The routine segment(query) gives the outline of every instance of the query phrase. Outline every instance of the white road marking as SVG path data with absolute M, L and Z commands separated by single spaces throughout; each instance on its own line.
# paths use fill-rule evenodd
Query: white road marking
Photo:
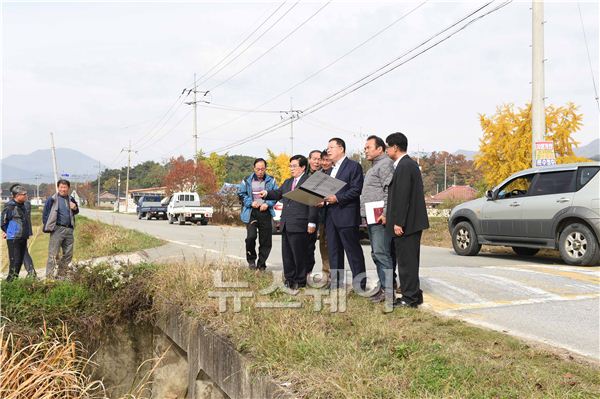
M 456 292 L 463 297 L 470 300 L 474 302 L 484 302 L 484 299 L 475 292 L 458 287 L 436 278 L 429 278 L 431 277 L 423 279 L 427 282 L 431 282 L 435 284 L 439 285 L 452 291 Z M 457 302 L 456 300 L 452 302 Z
M 564 296 L 557 296 L 542 298 L 533 298 L 521 300 L 509 301 L 499 301 L 493 302 L 489 301 L 485 302 L 476 302 L 465 304 L 460 304 L 462 305 L 448 310 L 440 311 L 440 313 L 450 316 L 456 316 L 456 313 L 464 310 L 483 309 L 512 306 L 549 303 L 552 302 L 561 302 L 600 298 L 600 294 L 585 294 L 587 295 Z
M 244 260 L 247 258 L 237 256 L 235 255 L 226 255 L 227 257 L 238 260 Z
M 542 289 L 536 287 L 532 287 L 514 280 L 494 275 L 495 276 L 485 275 L 479 275 L 478 279 L 491 283 L 502 288 L 508 288 L 507 286 L 514 287 L 511 291 L 519 293 L 524 293 L 528 292 L 532 294 L 536 294 L 543 297 L 550 298 L 560 298 L 560 296 Z

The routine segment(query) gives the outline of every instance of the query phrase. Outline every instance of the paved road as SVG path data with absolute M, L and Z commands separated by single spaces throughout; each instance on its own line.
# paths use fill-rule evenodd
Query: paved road
M 422 286 L 425 293 L 425 306 L 437 312 L 528 339 L 549 344 L 600 361 L 600 267 L 573 267 L 558 263 L 557 259 L 537 257 L 525 259 L 510 255 L 483 255 L 475 257 L 459 257 L 450 249 L 423 246 L 421 266 Z M 138 220 L 135 215 L 126 215 L 82 209 L 83 215 L 111 224 L 116 224 L 148 233 L 170 242 L 167 246 L 151 251 L 153 257 L 164 261 L 179 259 L 184 255 L 188 260 L 210 258 L 245 263 L 244 250 L 245 229 L 237 227 L 177 225 L 170 225 L 165 221 Z M 275 236 L 268 266 L 272 269 L 281 269 L 281 242 L 279 236 Z M 370 246 L 363 246 L 369 277 L 375 277 L 375 268 L 370 256 Z M 317 264 L 316 269 L 320 269 L 320 260 L 317 249 Z

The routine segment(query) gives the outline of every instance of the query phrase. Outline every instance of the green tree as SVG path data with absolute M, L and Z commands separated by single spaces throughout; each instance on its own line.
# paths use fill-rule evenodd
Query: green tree
M 199 153 L 198 159 L 205 162 L 212 170 L 216 178 L 216 183 L 218 188 L 221 188 L 226 179 L 227 175 L 227 160 L 228 154 L 220 155 L 212 151 L 208 156 L 204 156 L 201 151 Z

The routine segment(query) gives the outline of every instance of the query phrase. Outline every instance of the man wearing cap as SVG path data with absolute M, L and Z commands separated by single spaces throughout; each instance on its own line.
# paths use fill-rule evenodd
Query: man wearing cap
M 13 197 L 6 205 L 2 211 L 1 218 L 1 228 L 7 241 L 9 257 L 9 272 L 6 281 L 9 282 L 18 277 L 27 249 L 27 240 L 32 234 L 32 230 L 30 214 L 30 208 L 25 208 L 25 203 L 27 199 L 27 191 L 23 186 L 17 185 L 12 187 L 11 193 Z
M 57 182 L 57 193 L 47 199 L 44 207 L 42 219 L 43 223 L 43 231 L 50 234 L 48 253 L 48 259 L 46 269 L 46 278 L 50 279 L 54 278 L 55 271 L 58 279 L 64 279 L 66 276 L 66 268 L 73 258 L 75 217 L 79 212 L 78 204 L 73 197 L 69 195 L 70 183 L 68 180 L 62 179 Z M 62 248 L 62 257 L 58 260 L 59 252 Z

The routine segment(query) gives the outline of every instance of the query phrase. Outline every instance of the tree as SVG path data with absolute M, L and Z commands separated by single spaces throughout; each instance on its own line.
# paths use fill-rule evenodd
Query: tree
M 167 193 L 182 191 L 187 192 L 194 191 L 201 195 L 216 192 L 216 179 L 214 174 L 209 166 L 205 162 L 201 161 L 196 162 L 190 159 L 186 160 L 182 155 L 177 158 L 171 158 L 168 164 L 168 172 L 165 176 L 163 182 L 166 187 Z
M 216 184 L 218 188 L 222 187 L 225 180 L 227 176 L 227 168 L 226 170 L 228 154 L 220 155 L 214 152 L 211 152 L 208 157 L 204 156 L 200 150 L 198 156 L 198 160 L 204 161 L 206 165 L 210 167 L 214 174 L 216 178 Z
M 249 156 L 239 155 L 233 155 L 227 157 L 226 162 L 226 181 L 230 183 L 238 183 L 246 177 L 252 173 L 254 158 Z
M 118 182 L 117 178 L 113 177 L 108 178 L 110 179 L 105 180 L 102 184 L 103 191 L 104 190 L 110 192 L 116 190 L 117 188 Z
M 483 132 L 479 153 L 475 159 L 475 166 L 481 171 L 488 186 L 495 186 L 513 173 L 530 167 L 532 158 L 531 139 L 532 135 L 531 120 L 531 104 L 516 110 L 513 104 L 505 104 L 497 108 L 496 114 L 488 117 L 484 114 L 480 114 L 480 122 Z M 569 103 L 565 106 L 559 107 L 551 105 L 546 108 L 546 140 L 553 142 L 557 163 L 581 162 L 589 160 L 575 156 L 573 149 L 577 147 L 579 143 L 570 136 L 581 128 L 583 115 L 576 112 L 578 108 L 574 103 Z
M 467 160 L 465 156 L 461 154 L 452 154 L 445 151 L 439 152 L 433 152 L 420 158 L 419 163 L 422 170 L 424 189 L 426 194 L 433 195 L 440 191 L 444 191 L 444 170 L 446 165 L 446 182 L 448 187 L 454 184 L 459 185 L 468 185 L 474 187 L 482 178 L 482 173 L 474 167 L 474 162 L 471 160 Z
M 291 177 L 291 172 L 289 168 L 289 160 L 290 156 L 285 153 L 276 154 L 269 149 L 267 149 L 268 155 L 269 156 L 268 163 L 267 173 L 275 178 L 276 181 L 279 186 L 288 178 Z

